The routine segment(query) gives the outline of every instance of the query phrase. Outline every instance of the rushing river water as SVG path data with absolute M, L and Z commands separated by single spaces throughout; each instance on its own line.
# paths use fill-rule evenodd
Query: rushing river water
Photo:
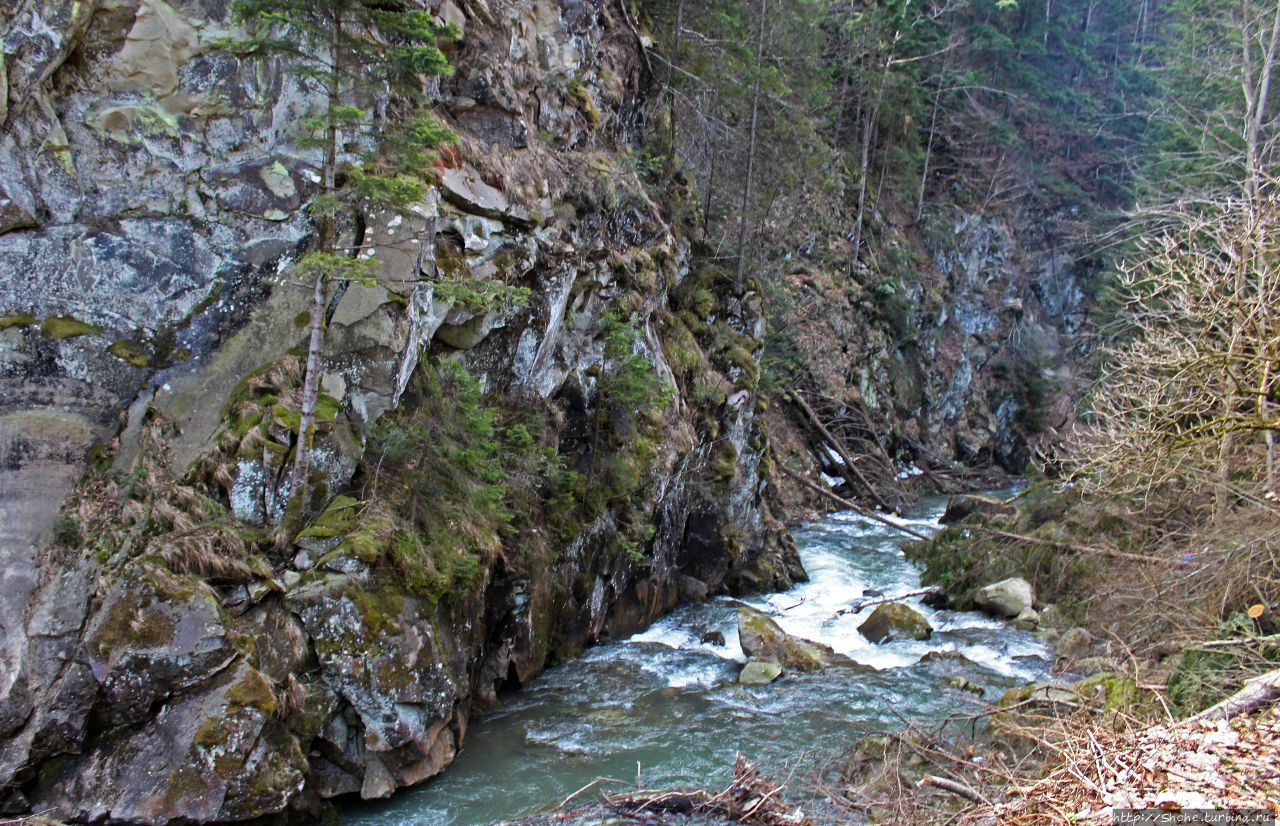
M 837 513 L 794 532 L 810 580 L 786 592 L 741 600 L 771 615 L 788 633 L 827 644 L 862 665 L 832 668 L 820 673 L 787 675 L 769 686 L 740 686 L 735 679 L 744 658 L 736 632 L 736 600 L 724 598 L 683 607 L 631 639 L 592 648 L 578 659 L 550 669 L 523 689 L 504 698 L 503 709 L 473 722 L 457 761 L 438 778 L 379 803 L 347 806 L 342 815 L 350 826 L 470 826 L 504 820 L 550 807 L 601 775 L 635 782 L 637 764 L 646 788 L 688 783 L 708 788 L 726 785 L 737 752 L 782 775 L 802 753 L 810 769 L 842 752 L 865 731 L 901 727 L 903 719 L 932 720 L 977 709 L 983 698 L 991 703 L 1007 688 L 1046 677 L 1053 658 L 1036 637 L 974 613 L 935 611 L 911 601 L 936 630 L 929 641 L 871 645 L 856 629 L 869 613 L 836 615 L 869 588 L 891 594 L 919 587 L 918 571 L 901 555 L 901 534 L 850 513 Z M 905 523 L 921 531 L 933 531 L 944 502 L 930 498 Z M 985 689 L 985 698 L 951 687 L 960 676 Z M 966 657 L 919 660 L 930 651 L 955 651 Z M 709 632 L 723 633 L 726 645 L 702 642 Z

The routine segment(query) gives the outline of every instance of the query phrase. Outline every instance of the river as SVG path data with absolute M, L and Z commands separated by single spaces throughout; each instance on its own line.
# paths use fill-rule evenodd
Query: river
M 865 731 L 900 728 L 903 720 L 937 720 L 994 702 L 1006 688 L 1048 677 L 1053 655 L 1036 637 L 979 614 L 934 610 L 910 600 L 935 629 L 930 640 L 871 644 L 855 629 L 870 613 L 835 615 L 870 588 L 891 594 L 919 587 L 919 573 L 900 551 L 901 534 L 849 512 L 830 515 L 794 531 L 809 581 L 782 593 L 745 598 L 741 601 L 771 615 L 788 633 L 827 644 L 862 666 L 832 668 L 820 673 L 787 675 L 769 686 L 741 686 L 735 680 L 744 657 L 736 633 L 736 599 L 720 598 L 681 607 L 645 631 L 626 640 L 592 647 L 579 658 L 550 669 L 523 689 L 504 697 L 501 709 L 473 722 L 457 761 L 438 778 L 381 802 L 346 805 L 341 816 L 351 826 L 479 826 L 546 809 L 601 775 L 634 782 L 638 771 L 645 788 L 687 784 L 713 789 L 726 784 L 737 752 L 783 777 L 803 754 L 807 772 L 840 754 Z M 934 531 L 946 500 L 928 497 L 902 522 L 924 532 Z M 953 687 L 959 677 L 983 688 L 984 697 Z M 920 658 L 930 652 L 958 652 L 966 658 Z M 702 641 L 718 630 L 727 644 Z

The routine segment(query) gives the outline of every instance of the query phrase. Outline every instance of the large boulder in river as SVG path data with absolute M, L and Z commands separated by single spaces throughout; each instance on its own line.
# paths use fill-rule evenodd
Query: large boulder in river
M 926 640 L 932 635 L 932 628 L 921 614 L 908 606 L 897 603 L 887 603 L 879 606 L 858 629 L 861 634 L 873 643 L 881 643 L 899 640 Z
M 939 521 L 945 525 L 956 523 L 974 514 L 1003 516 L 1015 513 L 1014 507 L 999 499 L 979 495 L 966 494 L 953 496 L 948 499 L 946 509 Z
M 1013 618 L 1018 617 L 1031 609 L 1034 601 L 1034 592 L 1029 582 L 1019 576 L 990 584 L 979 590 L 974 599 L 976 606 L 981 610 L 996 617 Z
M 771 619 L 759 611 L 741 604 L 738 609 L 738 630 L 741 646 L 745 654 L 751 659 L 776 663 L 789 671 L 808 671 L 817 670 L 831 663 L 838 657 L 833 650 L 826 646 L 794 637 L 786 633 Z

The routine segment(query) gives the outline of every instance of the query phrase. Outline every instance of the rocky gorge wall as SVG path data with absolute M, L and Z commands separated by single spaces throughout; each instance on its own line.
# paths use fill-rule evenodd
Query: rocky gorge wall
M 25 0 L 4 10 L 4 76 L 0 77 L 0 647 L 0 812 L 48 811 L 80 821 L 155 823 L 246 820 L 288 810 L 319 812 L 322 800 L 347 793 L 375 799 L 439 773 L 459 749 L 471 710 L 594 640 L 638 630 L 677 602 L 716 591 L 782 587 L 804 572 L 763 500 L 753 360 L 765 334 L 759 297 L 749 293 L 698 306 L 699 331 L 674 330 L 671 309 L 689 275 L 689 252 L 664 223 L 625 160 L 648 84 L 639 35 L 620 4 L 434 0 L 427 9 L 465 31 L 436 96 L 459 141 L 441 153 L 427 197 L 401 214 L 357 209 L 343 225 L 347 243 L 363 247 L 379 261 L 377 284 L 340 287 L 330 305 L 308 531 L 283 550 L 271 541 L 297 428 L 300 358 L 309 299 L 289 268 L 314 240 L 303 206 L 317 190 L 318 154 L 299 146 L 299 122 L 315 99 L 277 64 L 244 62 L 217 46 L 234 29 L 220 0 Z M 535 415 L 524 434 L 599 503 L 552 531 L 544 499 L 483 537 L 484 553 L 455 559 L 406 557 L 402 539 L 435 548 L 469 536 L 468 526 L 446 521 L 411 530 L 376 497 L 381 470 L 368 453 L 380 426 L 405 421 L 432 398 L 428 389 L 459 362 L 499 419 Z M 650 401 L 624 410 L 605 392 L 621 365 L 644 363 Z M 446 488 L 417 494 L 447 501 Z
M 866 473 L 891 485 L 895 473 L 903 483 L 943 492 L 965 489 L 966 481 L 948 477 L 955 468 L 991 468 L 1018 476 L 1060 430 L 1071 425 L 1088 349 L 1089 313 L 1099 267 L 1083 242 L 1083 225 L 1068 206 L 1055 211 L 981 210 L 959 198 L 934 200 L 917 221 L 903 216 L 890 198 L 874 217 L 877 234 L 869 252 L 850 275 L 847 245 L 825 249 L 815 239 L 788 254 L 780 281 L 786 304 L 777 319 L 792 381 L 827 418 L 840 420 L 866 441 L 874 439 L 881 456 L 868 455 Z M 841 464 L 793 406 L 775 406 L 767 415 L 778 461 L 839 478 Z M 796 513 L 825 505 L 781 475 L 774 486 L 784 509 Z

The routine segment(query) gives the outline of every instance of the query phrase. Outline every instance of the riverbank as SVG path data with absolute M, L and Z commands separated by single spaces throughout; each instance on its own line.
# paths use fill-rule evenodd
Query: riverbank
M 1000 578 L 1024 575 L 1032 579 L 1039 638 L 1053 649 L 1052 665 L 1042 677 L 928 720 L 903 718 L 863 737 L 846 729 L 840 757 L 796 770 L 794 763 L 773 778 L 797 823 L 902 822 L 979 824 L 1110 823 L 1114 808 L 1248 808 L 1280 813 L 1274 766 L 1280 764 L 1280 709 L 1264 697 L 1246 710 L 1237 702 L 1209 712 L 1205 707 L 1240 687 L 1239 674 L 1264 673 L 1276 656 L 1275 639 L 1259 633 L 1266 630 L 1266 616 L 1238 618 L 1204 630 L 1226 638 L 1191 643 L 1154 637 L 1187 620 L 1125 611 L 1116 594 L 1151 583 L 1136 578 L 1151 566 L 1132 544 L 1114 548 L 1116 513 L 1106 508 L 1083 511 L 1078 500 L 1035 489 L 1011 506 L 980 508 L 924 543 L 907 546 L 906 556 L 922 564 L 925 582 L 943 584 L 952 608 L 971 609 L 981 602 L 980 587 Z M 652 823 L 725 822 L 776 823 L 772 820 L 722 821 L 723 811 L 688 802 L 713 800 L 724 784 L 686 784 L 642 793 L 624 782 L 605 787 L 613 799 L 634 806 L 637 796 L 656 801 L 644 811 Z M 604 824 L 628 815 L 628 808 L 605 801 L 581 804 L 599 791 L 594 787 L 556 815 L 526 821 L 533 826 L 553 823 Z M 813 741 L 795 736 L 782 747 L 795 756 Z
M 756 762 L 770 777 L 807 779 L 821 768 L 838 766 L 851 741 L 864 734 L 897 730 L 904 718 L 933 726 L 957 712 L 977 713 L 1011 689 L 1051 677 L 1053 653 L 1032 634 L 978 613 L 931 608 L 916 597 L 907 601 L 933 628 L 928 639 L 874 643 L 857 630 L 872 612 L 848 613 L 849 605 L 871 589 L 891 595 L 919 589 L 919 571 L 903 556 L 899 532 L 851 513 L 837 513 L 795 529 L 795 539 L 810 580 L 783 592 L 736 599 L 725 597 L 684 605 L 640 634 L 591 648 L 580 657 L 553 668 L 504 699 L 499 709 L 475 721 L 453 767 L 441 777 L 382 803 L 357 805 L 342 810 L 348 826 L 393 826 L 406 823 L 469 826 L 517 817 L 554 805 L 602 775 L 634 787 L 638 766 L 643 787 L 694 786 L 723 789 L 738 754 Z M 843 662 L 818 671 L 787 673 L 769 685 L 743 685 L 738 675 L 748 657 L 738 638 L 739 606 L 759 611 L 791 635 L 829 647 Z M 930 497 L 902 523 L 918 531 L 935 531 L 946 500 Z M 815 790 L 796 799 L 822 797 Z

